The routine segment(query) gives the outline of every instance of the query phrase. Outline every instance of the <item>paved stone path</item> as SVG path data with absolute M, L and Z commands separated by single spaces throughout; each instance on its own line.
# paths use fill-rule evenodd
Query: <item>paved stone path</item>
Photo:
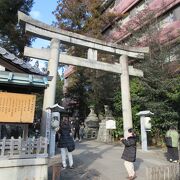
M 121 157 L 124 146 L 119 144 L 114 145 L 101 143 L 94 141 L 84 141 L 80 143 L 76 142 L 76 149 L 73 153 L 74 163 L 75 168 L 71 169 L 67 168 L 67 169 L 61 171 L 61 176 L 60 180 L 125 180 L 127 176 L 127 173 L 124 167 L 123 161 Z M 154 149 L 147 152 L 142 152 L 138 147 L 137 156 L 137 160 L 135 163 L 135 168 L 137 175 L 137 180 L 146 180 L 146 167 L 150 167 L 170 164 L 168 163 L 165 157 L 165 152 L 161 150 Z

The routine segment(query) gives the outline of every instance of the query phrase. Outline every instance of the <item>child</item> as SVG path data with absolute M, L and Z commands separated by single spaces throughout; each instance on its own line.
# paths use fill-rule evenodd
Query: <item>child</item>
M 122 143 L 126 146 L 125 147 L 121 158 L 125 160 L 124 163 L 124 165 L 127 171 L 129 176 L 128 177 L 129 180 L 132 180 L 136 178 L 137 177 L 134 170 L 134 166 L 133 162 L 135 162 L 136 158 L 136 136 L 133 129 L 131 128 L 129 129 L 128 130 L 128 135 L 127 139 L 123 138 L 121 138 Z

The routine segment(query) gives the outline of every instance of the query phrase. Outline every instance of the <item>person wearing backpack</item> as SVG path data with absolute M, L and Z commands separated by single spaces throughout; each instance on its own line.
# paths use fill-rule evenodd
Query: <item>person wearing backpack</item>
M 171 126 L 167 132 L 166 133 L 165 139 L 167 148 L 167 157 L 168 161 L 172 162 L 176 162 L 175 163 L 179 161 L 178 144 L 179 146 L 179 135 L 175 126 Z

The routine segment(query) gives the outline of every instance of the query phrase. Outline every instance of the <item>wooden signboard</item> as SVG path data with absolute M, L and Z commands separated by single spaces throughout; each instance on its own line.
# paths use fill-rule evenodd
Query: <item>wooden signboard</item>
M 36 96 L 34 95 L 22 94 L 12 93 L 0 92 L 0 122 L 7 123 L 9 122 L 14 123 L 33 123 L 35 108 Z

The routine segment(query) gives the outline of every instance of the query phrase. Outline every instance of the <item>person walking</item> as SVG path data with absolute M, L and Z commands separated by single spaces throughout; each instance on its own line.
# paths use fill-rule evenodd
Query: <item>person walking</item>
M 125 160 L 124 163 L 124 165 L 128 173 L 128 177 L 126 177 L 130 180 L 132 180 L 136 178 L 137 177 L 135 173 L 133 161 L 134 163 L 136 160 L 136 136 L 133 129 L 131 128 L 129 129 L 128 130 L 128 134 L 127 138 L 122 138 L 120 139 L 125 146 L 123 153 L 121 158 Z
M 84 132 L 84 130 L 85 126 L 83 122 L 81 122 L 80 125 L 79 136 L 80 134 L 80 140 L 81 142 L 84 137 L 85 130 Z
M 178 142 L 179 144 L 179 135 L 176 128 L 177 127 L 171 126 L 167 132 L 166 131 L 165 141 L 166 139 L 167 153 L 167 157 L 168 161 L 172 162 L 176 162 L 175 163 L 179 161 L 178 144 L 179 146 Z
M 72 136 L 71 128 L 68 117 L 64 116 L 60 126 L 59 132 L 60 136 L 58 143 L 58 147 L 59 147 L 61 151 L 62 161 L 62 165 L 64 169 L 67 167 L 66 158 L 66 156 L 68 156 L 69 166 L 71 168 L 73 168 L 73 159 L 72 152 L 75 148 L 75 144 Z
M 74 139 L 76 142 L 76 136 L 78 139 L 78 141 L 80 141 L 80 137 L 79 132 L 80 128 L 79 119 L 78 117 L 75 117 L 74 130 Z

